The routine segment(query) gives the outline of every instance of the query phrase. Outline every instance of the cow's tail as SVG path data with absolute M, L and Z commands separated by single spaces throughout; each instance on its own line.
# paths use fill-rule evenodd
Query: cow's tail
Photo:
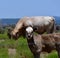
M 55 33 L 56 31 L 56 23 L 55 18 L 53 18 L 52 25 L 50 32 L 51 33 Z

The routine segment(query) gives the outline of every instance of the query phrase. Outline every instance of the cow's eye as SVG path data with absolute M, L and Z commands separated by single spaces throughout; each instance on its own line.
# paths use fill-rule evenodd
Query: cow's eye
M 38 30 L 38 27 L 34 27 L 34 31 Z

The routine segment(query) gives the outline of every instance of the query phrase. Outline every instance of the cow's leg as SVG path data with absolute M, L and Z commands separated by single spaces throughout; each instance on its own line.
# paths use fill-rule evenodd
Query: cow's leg
M 60 58 L 60 44 L 56 44 L 56 49 L 58 53 L 58 57 Z
M 56 33 L 56 24 L 54 23 L 51 29 L 51 33 Z
M 40 58 L 40 53 L 36 54 L 32 54 L 34 55 L 34 58 Z
M 50 29 L 50 33 L 55 33 L 56 31 L 56 23 L 54 19 L 53 22 L 51 22 L 50 26 L 51 24 Z

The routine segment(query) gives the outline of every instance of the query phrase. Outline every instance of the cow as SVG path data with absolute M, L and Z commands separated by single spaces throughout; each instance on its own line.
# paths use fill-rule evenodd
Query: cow
M 28 46 L 33 54 L 34 58 L 40 58 L 41 51 L 42 52 L 46 52 L 50 53 L 52 50 L 56 50 L 58 53 L 58 57 L 60 58 L 60 33 L 46 34 L 41 34 L 43 35 L 37 34 L 36 34 L 32 31 L 34 31 L 32 27 L 27 27 L 26 30 L 26 35 Z
M 24 36 L 25 36 L 25 31 L 26 27 L 31 26 L 36 30 L 34 31 L 40 34 L 43 34 L 45 32 L 49 33 L 53 33 L 55 29 L 55 18 L 51 16 L 34 16 L 32 17 L 24 17 L 19 20 L 16 25 L 12 32 L 10 33 L 12 37 L 16 39 L 20 37 L 21 35 Z

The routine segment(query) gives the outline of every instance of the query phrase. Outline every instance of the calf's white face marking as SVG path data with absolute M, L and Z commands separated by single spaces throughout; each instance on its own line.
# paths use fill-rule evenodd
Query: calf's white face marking
M 33 32 L 33 28 L 31 27 L 27 27 L 26 30 L 27 33 L 29 33 Z

